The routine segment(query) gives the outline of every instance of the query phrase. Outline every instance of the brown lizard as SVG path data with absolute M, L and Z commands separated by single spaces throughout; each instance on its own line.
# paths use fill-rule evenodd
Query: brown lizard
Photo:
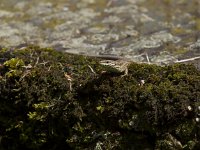
M 114 68 L 120 72 L 124 72 L 124 75 L 121 76 L 125 76 L 128 75 L 128 67 L 131 63 L 131 61 L 125 60 L 102 60 L 101 59 L 100 64 L 107 66 L 111 66 L 110 67 Z

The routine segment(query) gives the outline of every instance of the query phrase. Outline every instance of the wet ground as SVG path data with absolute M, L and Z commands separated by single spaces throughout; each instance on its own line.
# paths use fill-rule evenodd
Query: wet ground
M 149 60 L 151 63 L 162 64 L 200 57 L 200 4 L 199 0 L 112 0 L 42 0 L 38 1 L 34 0 L 1 0 L 0 9 L 0 47 L 23 47 L 29 44 L 35 44 L 44 47 L 52 47 L 57 50 L 72 53 L 95 56 L 108 55 L 127 58 L 136 61 L 145 62 Z

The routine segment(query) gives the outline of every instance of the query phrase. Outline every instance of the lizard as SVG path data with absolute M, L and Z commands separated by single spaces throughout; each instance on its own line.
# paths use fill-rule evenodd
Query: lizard
M 131 63 L 135 62 L 134 61 L 128 58 L 125 58 L 120 56 L 109 54 L 93 55 L 89 55 L 81 54 L 86 57 L 90 57 L 100 59 L 99 62 L 102 65 L 110 67 L 116 70 L 112 72 L 115 72 L 117 69 L 118 73 L 123 73 L 124 71 L 124 75 L 122 75 L 122 77 L 128 75 L 128 67 Z M 136 57 L 144 55 L 147 57 L 148 63 L 147 61 L 148 65 L 150 63 L 148 57 L 147 53 L 143 53 L 141 54 L 136 56 Z M 90 71 L 95 72 L 92 68 L 91 66 L 87 66 L 92 70 Z
M 118 56 L 107 55 L 103 56 L 105 55 L 101 55 L 96 57 L 104 59 L 100 61 L 100 64 L 107 66 L 109 66 L 116 69 L 117 70 L 121 73 L 125 72 L 124 73 L 124 75 L 122 75 L 122 77 L 128 75 L 128 67 L 131 63 L 135 62 L 130 59 Z M 147 53 L 143 53 L 137 56 L 140 56 L 145 55 L 147 60 L 147 62 L 142 62 L 145 63 L 150 64 L 150 61 Z
M 132 62 L 128 60 L 124 60 L 118 59 L 120 60 L 101 60 L 100 63 L 102 65 L 108 66 L 113 68 L 120 72 L 121 73 L 125 72 L 124 73 L 124 75 L 122 75 L 122 77 L 128 75 L 128 67 Z

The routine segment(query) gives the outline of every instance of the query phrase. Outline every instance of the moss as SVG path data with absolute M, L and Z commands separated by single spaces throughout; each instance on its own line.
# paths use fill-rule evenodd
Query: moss
M 171 32 L 176 35 L 182 35 L 187 33 L 188 31 L 183 28 L 179 27 L 174 27 L 176 28 L 173 28 Z
M 132 63 L 128 68 L 129 74 L 121 77 L 121 73 L 111 67 L 107 67 L 99 64 L 99 59 L 57 52 L 50 48 L 42 48 L 35 46 L 30 46 L 23 50 L 1 50 L 0 55 L 1 58 L 0 77 L 0 121 L 2 144 L 2 148 L 7 149 L 18 149 L 22 148 L 31 149 L 63 149 L 63 147 L 73 149 L 93 149 L 99 147 L 103 149 L 143 149 L 147 148 L 152 149 L 171 149 L 180 148 L 179 142 L 183 148 L 199 147 L 199 123 L 194 120 L 199 114 L 198 106 L 200 105 L 200 73 L 193 65 L 178 64 L 162 67 L 154 65 Z M 173 143 L 171 147 L 169 143 Z
M 173 51 L 173 54 L 176 55 L 181 55 L 185 54 L 189 52 L 189 49 L 183 48 L 181 49 L 177 49 Z

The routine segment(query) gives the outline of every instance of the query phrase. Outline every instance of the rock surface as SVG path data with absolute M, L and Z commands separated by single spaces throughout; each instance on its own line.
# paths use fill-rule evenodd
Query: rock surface
M 150 62 L 159 64 L 164 63 L 171 63 L 177 60 L 200 56 L 198 41 L 200 27 L 199 12 L 199 8 L 200 4 L 198 0 L 180 0 L 172 1 L 164 0 L 160 1 L 150 0 L 103 0 L 99 1 L 91 0 L 70 0 L 66 1 L 60 0 L 55 1 L 53 0 L 28 1 L 20 0 L 2 0 L 0 6 L 0 45 L 3 47 L 18 47 L 31 44 L 39 45 L 43 47 L 54 47 L 56 50 L 79 54 L 92 55 L 110 54 L 120 56 L 131 59 L 135 61 L 139 61 L 144 59 L 140 54 L 144 52 L 148 53 Z M 135 60 L 135 55 L 140 58 Z

